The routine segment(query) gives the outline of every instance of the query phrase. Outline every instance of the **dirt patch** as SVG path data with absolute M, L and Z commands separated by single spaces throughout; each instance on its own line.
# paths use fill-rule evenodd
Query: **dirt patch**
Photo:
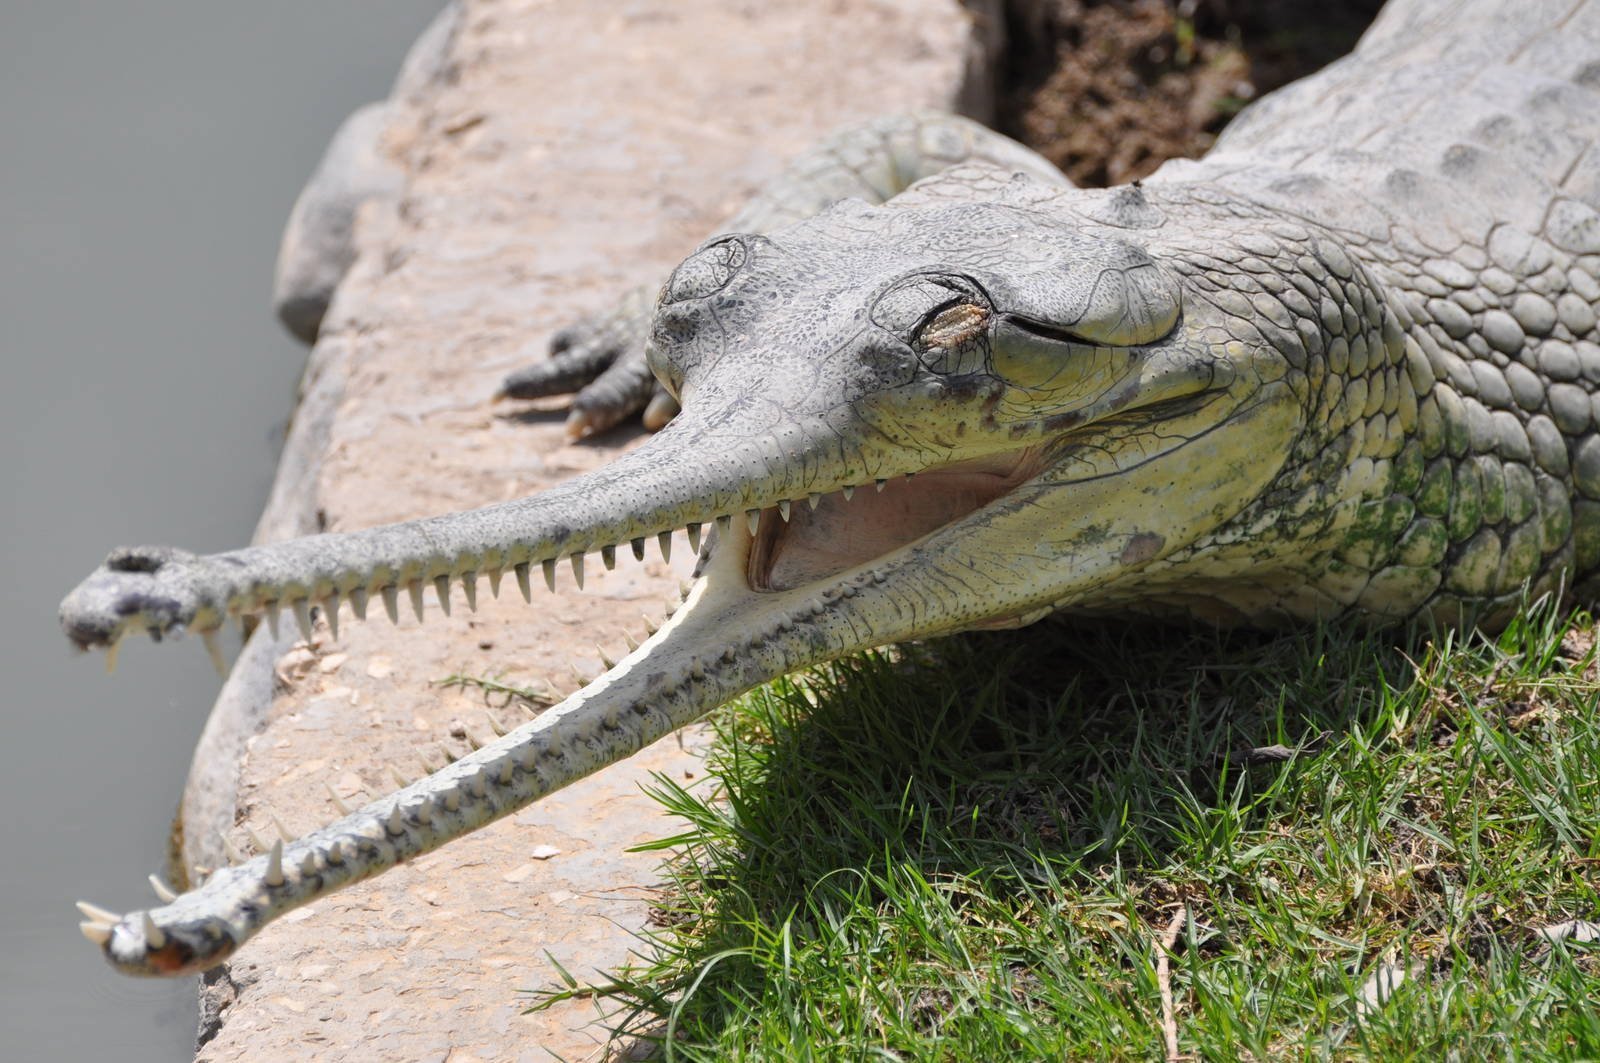
M 1009 80 L 1002 90 L 1001 129 L 1042 153 L 1082 187 L 1119 184 L 1148 175 L 1169 158 L 1201 156 L 1229 119 L 1253 99 L 1310 73 L 1350 51 L 1381 5 L 1381 0 L 1288 0 L 1266 4 L 1232 0 L 1047 0 L 1029 5 L 1013 4 Z

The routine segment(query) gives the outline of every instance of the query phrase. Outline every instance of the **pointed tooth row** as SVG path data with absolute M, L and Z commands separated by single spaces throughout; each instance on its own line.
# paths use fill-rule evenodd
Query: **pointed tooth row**
M 316 600 L 304 594 L 261 600 L 253 608 L 263 616 L 274 638 L 279 637 L 281 609 L 289 607 L 302 638 L 310 642 L 313 632 L 312 606 L 319 608 L 334 638 L 338 637 L 339 614 L 343 599 L 348 599 L 354 617 L 365 622 L 370 598 L 374 590 L 381 598 L 390 623 L 399 624 L 399 582 L 376 587 L 353 587 L 343 592 L 333 591 Z M 504 567 L 492 564 L 483 570 L 467 569 L 455 576 L 443 573 L 430 578 L 441 611 L 447 616 L 451 613 L 452 579 L 459 579 L 469 611 L 477 610 L 477 580 L 481 574 L 487 574 L 491 596 L 498 598 Z M 419 578 L 403 583 L 413 615 L 420 621 L 425 618 L 424 580 Z M 531 561 L 510 564 L 524 599 L 531 602 Z M 226 662 L 210 629 L 201 632 L 209 656 L 220 674 L 226 672 Z M 581 589 L 585 580 L 584 550 L 567 554 L 576 585 Z M 691 550 L 697 555 L 701 549 L 703 522 L 691 522 L 684 527 Z M 547 588 L 555 592 L 557 558 L 546 558 L 540 562 Z M 664 562 L 670 562 L 674 532 L 669 530 L 655 535 Z M 597 547 L 606 570 L 614 569 L 619 543 Z M 782 499 L 773 504 L 783 522 L 791 521 L 796 500 Z M 639 536 L 628 541 L 635 559 L 643 562 L 648 536 Z M 762 508 L 744 510 L 747 526 L 753 536 L 758 530 Z M 714 517 L 718 530 L 727 535 L 735 513 Z M 115 669 L 118 641 L 106 648 L 107 671 Z M 812 492 L 803 497 L 813 511 L 820 504 L 823 494 Z M 838 491 L 847 501 L 853 497 L 856 485 L 846 485 Z M 883 491 L 887 479 L 874 479 L 876 490 Z

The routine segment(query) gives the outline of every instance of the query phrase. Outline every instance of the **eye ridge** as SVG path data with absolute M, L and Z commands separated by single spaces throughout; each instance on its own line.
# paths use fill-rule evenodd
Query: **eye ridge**
M 717 293 L 727 286 L 747 262 L 749 254 L 745 241 L 738 237 L 726 237 L 702 248 L 678 266 L 663 289 L 663 304 L 668 305 L 706 297 Z

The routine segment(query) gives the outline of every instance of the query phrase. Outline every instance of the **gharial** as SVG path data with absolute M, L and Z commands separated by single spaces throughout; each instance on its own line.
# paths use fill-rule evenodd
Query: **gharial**
M 652 440 L 608 466 L 526 499 L 432 519 L 202 556 L 161 548 L 119 549 L 62 603 L 61 622 L 76 645 L 113 648 L 129 633 L 209 635 L 231 618 L 290 609 L 304 628 L 312 607 L 364 617 L 374 597 L 393 615 L 400 593 L 496 590 L 508 569 L 527 595 L 532 569 L 643 550 L 648 537 L 712 524 L 685 604 L 637 650 L 554 709 L 421 780 L 147 910 L 119 916 L 88 906 L 84 933 L 127 973 L 177 975 L 217 964 L 274 916 L 466 833 L 631 753 L 755 684 L 865 647 L 985 626 L 1026 623 L 1053 611 L 1186 614 L 1208 622 L 1274 624 L 1332 617 L 1501 625 L 1524 594 L 1562 589 L 1593 601 L 1600 570 L 1600 2 L 1395 0 L 1348 58 L 1247 108 L 1203 161 L 1169 163 L 1140 185 L 1080 192 L 1024 148 L 959 118 L 931 114 L 888 119 L 836 135 L 673 271 L 653 307 L 630 303 L 509 387 L 576 386 L 619 343 L 636 347 L 580 401 L 580 428 L 645 397 L 643 364 L 682 411 Z

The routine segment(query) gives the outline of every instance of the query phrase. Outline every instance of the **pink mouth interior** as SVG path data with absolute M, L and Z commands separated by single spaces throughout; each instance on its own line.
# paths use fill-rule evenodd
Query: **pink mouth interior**
M 822 497 L 814 511 L 805 503 L 796 503 L 786 524 L 774 509 L 764 510 L 750 554 L 748 574 L 752 589 L 780 591 L 820 581 L 886 554 L 981 509 L 1028 479 L 1037 471 L 1037 457 L 1028 451 L 958 463 L 887 482 L 881 492 L 869 484 L 859 488 L 848 502 L 839 491 Z

